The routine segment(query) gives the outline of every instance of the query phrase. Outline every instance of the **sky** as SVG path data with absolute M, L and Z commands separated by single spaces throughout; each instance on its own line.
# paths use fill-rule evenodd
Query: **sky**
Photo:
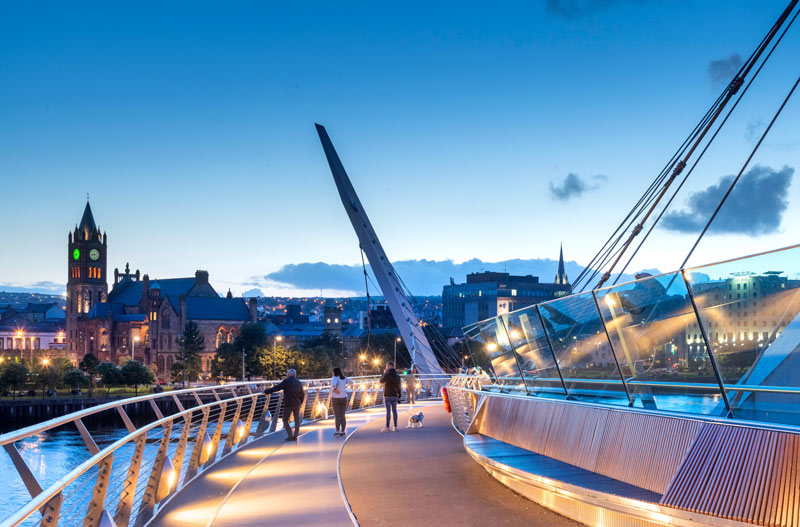
M 291 277 L 301 264 L 345 266 L 358 276 L 361 261 L 357 240 L 340 202 L 313 125 L 324 123 L 391 260 L 437 262 L 447 267 L 475 259 L 475 268 L 498 270 L 501 261 L 556 259 L 562 241 L 566 259 L 585 265 L 619 223 L 784 8 L 784 2 L 748 1 L 549 0 L 540 2 L 470 3 L 231 2 L 53 3 L 5 3 L 0 6 L 0 212 L 5 240 L 0 266 L 0 288 L 64 287 L 67 234 L 80 219 L 88 192 L 97 224 L 108 233 L 110 271 L 127 263 L 153 277 L 191 276 L 195 269 L 207 269 L 218 290 L 239 293 L 256 288 L 267 294 L 364 294 L 326 280 L 317 266 L 305 266 L 310 275 Z M 729 176 L 735 175 L 799 74 L 800 27 L 793 27 L 630 269 L 675 269 L 680 265 Z M 791 99 L 731 199 L 731 206 L 689 261 L 696 265 L 798 243 L 800 204 L 795 170 L 800 164 L 800 100 Z

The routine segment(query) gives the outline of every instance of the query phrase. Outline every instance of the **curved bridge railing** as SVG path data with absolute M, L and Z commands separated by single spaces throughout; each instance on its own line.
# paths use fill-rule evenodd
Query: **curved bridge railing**
M 0 442 L 30 496 L 30 500 L 0 522 L 0 527 L 14 527 L 22 525 L 104 527 L 143 527 L 171 497 L 198 475 L 248 442 L 281 429 L 282 392 L 264 395 L 262 391 L 277 381 L 259 381 L 194 388 L 131 398 L 101 405 L 1 435 Z M 18 447 L 32 440 L 47 441 L 50 432 L 76 428 L 86 448 L 86 459 L 71 460 L 72 468 L 63 474 L 47 474 L 47 459 L 41 459 L 36 466 L 38 478 Z M 306 393 L 303 409 L 303 421 L 327 418 L 331 413 L 329 379 L 303 381 Z M 377 376 L 353 378 L 355 385 L 348 393 L 348 411 L 384 404 Z M 421 398 L 439 396 L 441 387 L 449 382 L 449 375 L 418 375 L 416 390 Z M 85 424 L 99 417 L 116 419 L 125 436 L 112 440 Z M 135 416 L 145 404 L 151 409 L 150 416 Z M 45 487 L 43 480 L 52 482 Z

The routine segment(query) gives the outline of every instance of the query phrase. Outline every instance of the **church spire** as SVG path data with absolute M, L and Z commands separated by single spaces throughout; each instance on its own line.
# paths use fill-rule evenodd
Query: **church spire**
M 80 223 L 78 227 L 78 231 L 83 233 L 83 239 L 87 241 L 99 236 L 99 234 L 88 199 Z
M 563 256 L 563 242 L 561 245 L 557 275 L 556 276 L 554 282 L 559 285 L 568 285 L 569 283 L 568 278 L 566 274 L 564 261 Z

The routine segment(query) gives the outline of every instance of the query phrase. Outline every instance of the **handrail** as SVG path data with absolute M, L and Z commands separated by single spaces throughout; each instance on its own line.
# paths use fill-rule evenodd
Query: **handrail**
M 42 513 L 41 525 L 65 527 L 66 519 L 60 517 L 62 505 L 69 509 L 69 523 L 98 526 L 103 516 L 111 518 L 111 509 L 117 499 L 113 521 L 118 527 L 143 527 L 160 509 L 163 504 L 195 477 L 231 453 L 243 447 L 248 441 L 279 430 L 278 420 L 282 409 L 283 393 L 263 395 L 262 388 L 277 381 L 258 381 L 192 388 L 159 394 L 150 394 L 104 404 L 0 436 L 0 440 L 32 497 L 6 519 L 0 519 L 0 527 L 17 527 L 38 511 Z M 75 423 L 92 455 L 43 490 L 15 446 L 14 442 L 71 422 Z M 195 395 L 196 406 L 184 408 L 178 403 L 176 411 L 166 416 L 159 414 L 155 421 L 137 427 L 123 416 L 129 433 L 99 450 L 91 434 L 83 425 L 81 418 L 101 412 L 117 409 L 124 415 L 124 406 L 145 401 L 154 402 L 164 397 L 176 400 L 184 395 Z M 330 414 L 331 400 L 330 379 L 303 380 L 305 395 L 300 417 L 305 420 L 326 419 Z M 383 404 L 377 376 L 352 377 L 354 384 L 348 393 L 348 409 L 353 410 Z M 431 389 L 435 382 L 440 388 L 450 380 L 447 374 L 417 375 L 417 390 L 426 383 Z M 113 458 L 116 452 L 128 445 L 136 445 L 132 458 Z M 215 393 L 215 400 L 203 403 L 198 394 Z M 86 479 L 96 466 L 98 470 L 97 481 Z M 156 453 L 145 461 L 145 453 L 155 449 Z M 154 430 L 163 429 L 161 435 L 147 436 Z M 249 393 L 237 394 L 244 387 Z M 180 431 L 180 438 L 173 437 Z M 86 503 L 87 493 L 91 500 Z

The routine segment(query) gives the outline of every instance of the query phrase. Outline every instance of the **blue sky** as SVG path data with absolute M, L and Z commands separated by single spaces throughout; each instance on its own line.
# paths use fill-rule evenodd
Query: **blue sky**
M 312 123 L 324 123 L 392 260 L 498 260 L 554 258 L 563 240 L 567 259 L 586 263 L 725 85 L 709 73 L 710 63 L 748 55 L 783 8 L 783 2 L 577 0 L 515 3 L 493 8 L 481 3 L 306 3 L 302 4 L 238 3 L 36 4 L 0 6 L 0 182 L 4 198 L 0 210 L 6 241 L 0 265 L 0 284 L 24 285 L 43 281 L 66 282 L 66 235 L 80 217 L 88 191 L 97 222 L 109 235 L 109 267 L 130 265 L 157 277 L 191 275 L 196 268 L 208 269 L 218 288 L 240 292 L 258 284 L 265 293 L 304 292 L 293 285 L 281 286 L 263 278 L 289 264 L 309 262 L 349 265 L 359 263 L 358 245 L 336 192 Z M 753 144 L 752 136 L 763 128 L 798 75 L 800 32 L 795 26 L 674 206 L 691 220 L 690 198 L 738 171 Z M 727 232 L 707 237 L 691 261 L 697 264 L 797 243 L 798 189 L 790 174 L 779 191 L 785 206 L 765 229 L 747 233 Z M 800 166 L 800 102 L 792 99 L 754 162 L 776 171 Z M 633 266 L 666 270 L 677 267 L 695 238 L 687 232 L 658 229 Z M 583 192 L 563 200 L 554 195 L 572 173 L 585 183 Z

